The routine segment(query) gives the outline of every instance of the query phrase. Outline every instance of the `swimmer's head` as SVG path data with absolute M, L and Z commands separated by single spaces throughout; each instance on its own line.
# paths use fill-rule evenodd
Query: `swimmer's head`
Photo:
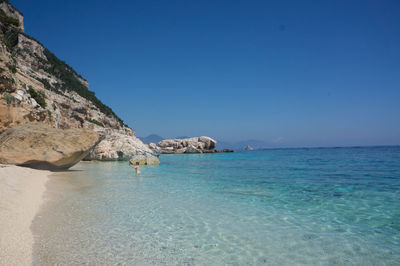
M 136 162 L 136 165 L 139 165 L 139 162 Z

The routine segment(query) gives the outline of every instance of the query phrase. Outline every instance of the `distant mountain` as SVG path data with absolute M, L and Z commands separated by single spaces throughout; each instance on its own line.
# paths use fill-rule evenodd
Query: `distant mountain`
M 147 144 L 152 143 L 156 143 L 156 144 L 161 141 L 165 139 L 164 138 L 158 135 L 154 134 L 150 134 L 149 136 L 145 137 L 138 137 L 143 143 Z
M 261 149 L 271 147 L 271 143 L 259 140 L 247 140 L 243 141 L 233 142 L 217 141 L 217 149 L 232 149 L 237 151 L 241 150 L 245 150 L 246 147 L 249 146 L 256 150 L 257 149 Z
M 177 136 L 176 139 L 182 139 L 191 138 L 189 136 Z

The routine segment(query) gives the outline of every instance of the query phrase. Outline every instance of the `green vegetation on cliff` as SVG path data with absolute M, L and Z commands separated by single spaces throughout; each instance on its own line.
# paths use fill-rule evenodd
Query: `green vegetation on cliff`
M 48 73 L 53 75 L 62 81 L 62 83 L 58 89 L 60 89 L 63 91 L 74 91 L 84 98 L 92 102 L 100 111 L 108 116 L 114 117 L 119 121 L 121 125 L 124 125 L 123 121 L 115 114 L 111 108 L 101 102 L 95 95 L 95 93 L 89 90 L 83 85 L 79 79 L 79 78 L 83 78 L 77 74 L 70 66 L 63 61 L 59 59 L 51 52 L 45 48 L 44 53 L 47 59 L 47 61 L 42 60 L 42 68 Z
M 102 123 L 95 119 L 88 119 L 86 120 L 101 127 L 104 127 L 103 123 Z
M 45 94 L 43 92 L 34 90 L 33 87 L 30 86 L 29 88 L 29 92 L 31 96 L 41 107 L 45 108 L 47 105 L 45 99 Z
M 14 97 L 8 93 L 4 93 L 4 94 L 3 96 L 7 103 L 7 104 L 11 104 L 15 102 L 16 101 L 15 97 Z
M 13 18 L 6 15 L 4 11 L 0 9 L 0 21 L 7 26 L 10 25 L 12 25 L 18 27 L 20 24 L 18 19 Z
M 18 44 L 18 40 L 19 30 L 16 28 L 9 28 L 4 31 L 4 38 L 5 44 L 9 51 L 12 51 L 14 47 Z

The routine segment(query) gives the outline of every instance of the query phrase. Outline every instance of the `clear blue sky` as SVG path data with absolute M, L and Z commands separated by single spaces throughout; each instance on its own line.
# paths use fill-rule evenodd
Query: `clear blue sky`
M 159 0 L 127 1 L 75 0 L 10 0 L 24 14 L 26 32 L 39 40 L 58 56 L 72 66 L 89 81 L 91 90 L 141 136 L 156 133 L 165 137 L 206 135 L 222 140 L 260 139 L 277 146 L 323 146 L 400 144 L 400 0 L 353 1 L 346 0 L 318 1 L 281 1 Z

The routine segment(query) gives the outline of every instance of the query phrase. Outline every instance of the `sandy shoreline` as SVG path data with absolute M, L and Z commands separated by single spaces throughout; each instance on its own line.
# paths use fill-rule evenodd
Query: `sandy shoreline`
M 30 228 L 33 220 L 41 205 L 43 200 L 43 195 L 46 189 L 46 183 L 51 172 L 47 171 L 42 171 L 26 168 L 8 165 L 0 165 L 0 259 L 0 265 L 30 265 L 32 260 L 32 248 L 34 240 L 32 232 Z

